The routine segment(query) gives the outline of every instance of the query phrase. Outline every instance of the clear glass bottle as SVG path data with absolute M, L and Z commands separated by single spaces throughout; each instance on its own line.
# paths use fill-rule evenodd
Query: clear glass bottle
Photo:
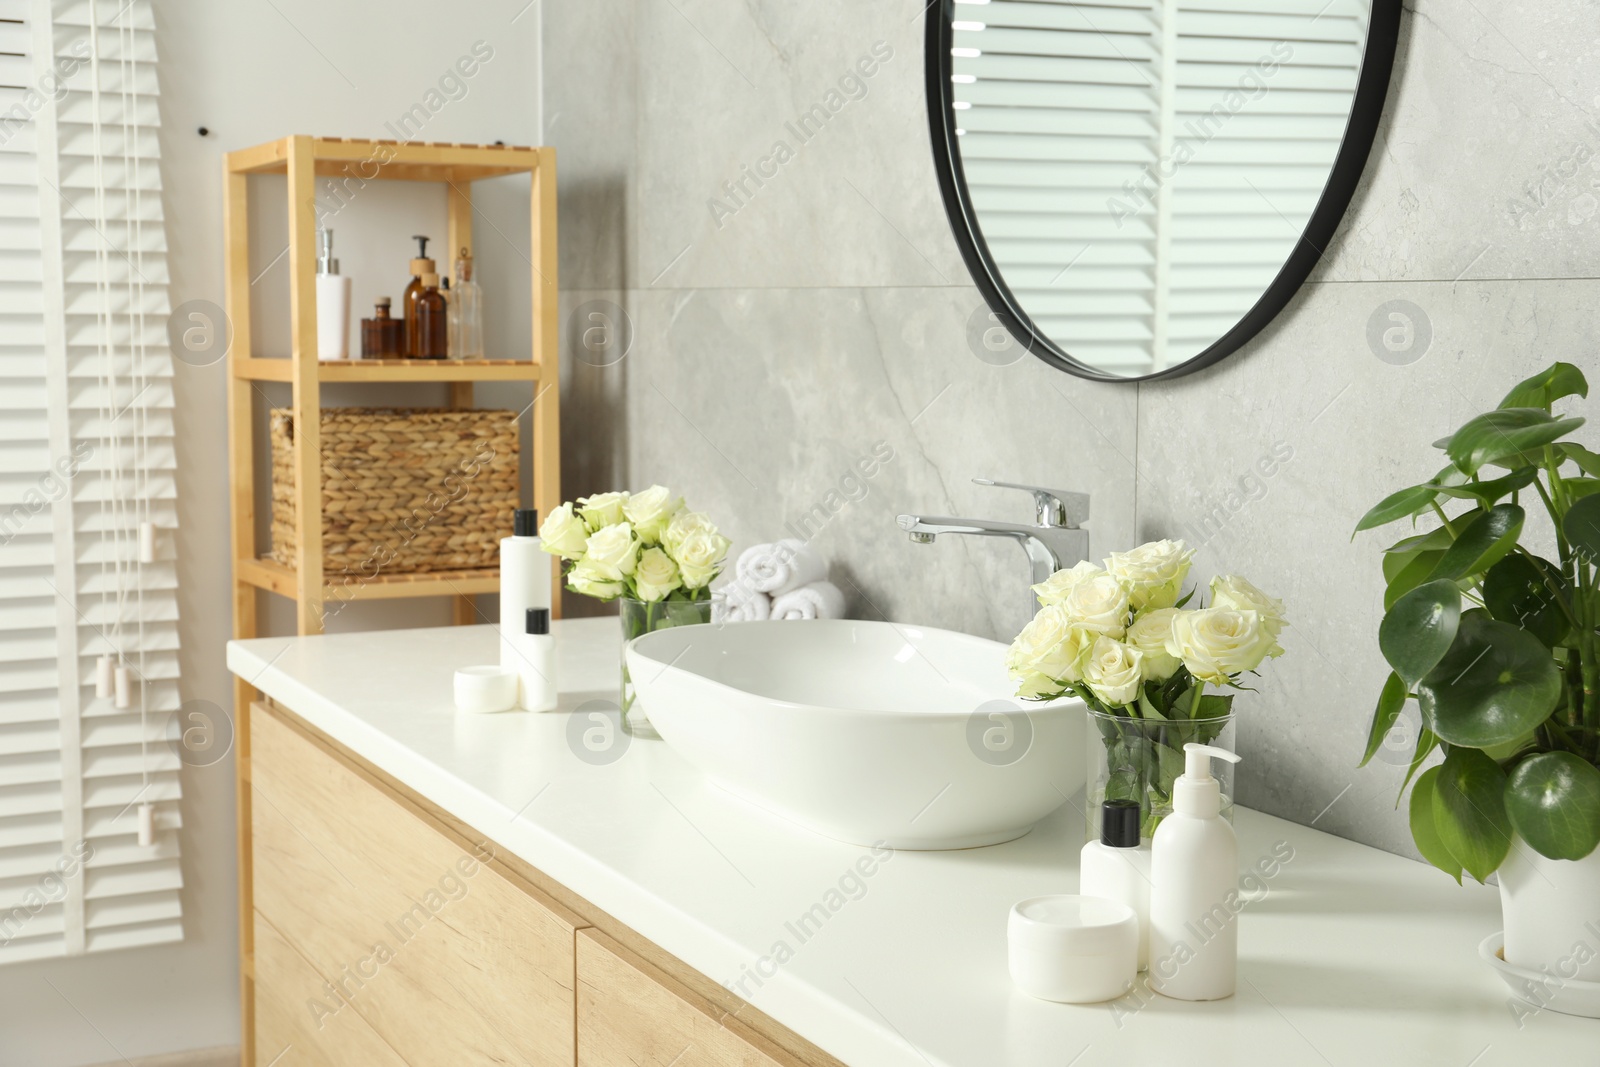
M 486 358 L 483 331 L 483 308 L 481 288 L 475 278 L 474 261 L 469 249 L 462 248 L 455 264 L 455 283 L 450 302 L 450 332 L 449 347 L 451 359 L 481 360 Z

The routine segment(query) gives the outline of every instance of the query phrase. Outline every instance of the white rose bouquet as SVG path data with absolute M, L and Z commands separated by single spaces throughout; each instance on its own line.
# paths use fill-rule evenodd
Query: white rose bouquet
M 683 500 L 658 484 L 640 493 L 610 492 L 563 503 L 546 517 L 540 529 L 543 550 L 564 560 L 567 588 L 607 602 L 618 598 L 663 605 L 711 600 L 710 585 L 721 571 L 730 542 L 705 515 L 685 510 Z
M 1210 583 L 1211 606 L 1187 608 L 1195 592 L 1179 597 L 1194 554 L 1182 541 L 1161 540 L 1106 558 L 1103 568 L 1084 561 L 1033 587 L 1042 608 L 1011 644 L 1006 663 L 1024 699 L 1052 699 L 1071 694 L 1083 700 L 1093 712 L 1107 750 L 1108 777 L 1103 794 L 1089 797 L 1092 805 L 1109 798 L 1140 801 L 1148 834 L 1170 806 L 1171 781 L 1184 770 L 1183 744 L 1214 741 L 1231 711 L 1233 693 L 1206 693 L 1206 686 L 1242 690 L 1241 677 L 1284 651 L 1276 641 L 1286 623 L 1282 604 L 1239 576 L 1219 576 Z

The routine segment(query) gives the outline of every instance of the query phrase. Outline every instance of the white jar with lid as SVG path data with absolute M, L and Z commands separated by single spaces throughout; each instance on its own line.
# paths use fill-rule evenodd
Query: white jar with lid
M 1022 991 L 1041 999 L 1064 1003 L 1094 1003 L 1114 999 L 1132 990 L 1136 975 L 1140 922 L 1131 907 L 1117 901 L 1073 895 L 1056 895 L 1030 898 L 1014 905 L 1008 921 L 1009 963 L 1012 980 Z

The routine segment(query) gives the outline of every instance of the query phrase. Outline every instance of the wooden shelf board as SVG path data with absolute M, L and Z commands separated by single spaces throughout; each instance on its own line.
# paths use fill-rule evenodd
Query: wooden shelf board
M 331 176 L 352 176 L 362 180 L 403 180 L 459 183 L 516 173 L 532 173 L 538 169 L 540 152 L 537 148 L 488 145 L 359 140 L 335 138 L 311 138 L 314 173 Z M 232 173 L 286 173 L 289 150 L 288 137 L 227 154 L 227 168 Z
M 327 583 L 324 592 L 325 601 L 392 599 L 410 597 L 473 595 L 499 592 L 499 568 L 474 569 L 416 574 L 380 574 L 369 578 L 352 575 L 347 582 L 342 575 Z M 297 595 L 295 570 L 271 559 L 237 560 L 235 572 L 238 580 L 292 599 Z
M 318 360 L 318 379 L 323 382 L 397 382 L 434 383 L 502 381 L 537 382 L 541 377 L 542 366 L 530 360 L 434 360 Z M 233 359 L 234 372 L 238 377 L 261 381 L 292 382 L 293 362 L 290 358 L 250 357 Z

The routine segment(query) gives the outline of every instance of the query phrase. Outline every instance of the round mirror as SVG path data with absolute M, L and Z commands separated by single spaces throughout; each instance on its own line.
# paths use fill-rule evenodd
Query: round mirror
M 1233 352 L 1271 320 L 1304 281 L 1331 238 L 1359 180 L 1380 116 L 1396 46 L 1400 0 L 939 0 L 928 16 L 926 64 L 931 132 L 945 206 L 970 271 L 995 317 L 1025 348 L 1064 371 L 1099 380 L 1141 380 L 1186 374 Z

